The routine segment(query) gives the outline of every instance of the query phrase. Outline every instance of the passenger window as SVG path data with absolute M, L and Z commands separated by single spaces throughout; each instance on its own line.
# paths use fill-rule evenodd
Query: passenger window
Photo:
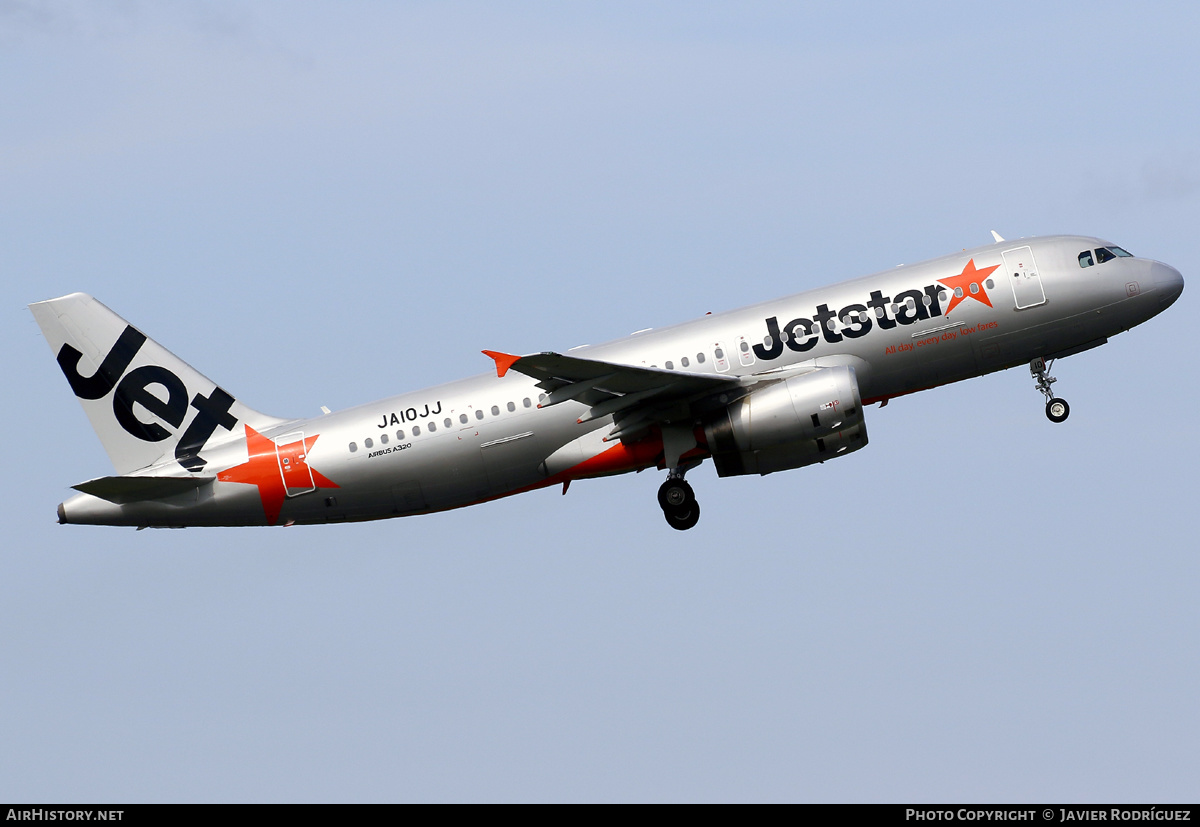
M 696 354 L 697 363 L 702 365 L 705 361 L 705 354 L 701 352 Z
M 1094 261 L 1090 250 L 1086 250 L 1078 255 L 1078 261 L 1081 268 L 1086 268 L 1094 265 Z
M 358 447 L 355 442 L 351 442 L 348 447 L 350 452 L 353 453 L 357 451 Z
M 665 369 L 668 370 L 673 370 L 674 368 L 673 362 L 668 360 L 664 364 Z
M 475 409 L 475 418 L 478 420 L 482 420 L 484 417 L 484 413 L 482 409 Z
M 414 425 L 412 429 L 413 436 L 419 436 L 421 432 L 420 426 Z
M 940 290 L 938 294 L 940 304 L 941 303 L 945 303 L 948 299 L 948 293 L 944 290 Z
M 499 406 L 493 405 L 491 409 L 492 416 L 500 416 L 500 411 Z
M 403 429 L 396 431 L 396 436 L 397 440 L 403 441 L 405 437 Z
M 531 406 L 531 402 L 530 398 L 527 397 L 522 400 L 523 407 L 528 408 L 532 407 Z
M 955 288 L 954 293 L 957 298 L 964 298 L 964 292 L 962 286 Z
M 681 367 L 685 368 L 689 367 L 690 362 L 687 356 L 681 358 Z
M 515 411 L 515 403 L 511 401 L 507 403 L 507 409 L 510 413 L 511 412 Z
M 971 283 L 969 287 L 971 293 L 976 295 L 979 291 L 979 285 L 976 283 Z
M 452 428 L 453 423 L 451 419 L 447 417 L 444 421 L 444 426 L 448 429 Z
M 462 415 L 461 413 L 459 419 L 461 424 L 467 424 L 468 422 L 468 418 L 467 416 L 464 412 Z
M 380 443 L 386 445 L 388 442 L 388 435 L 385 433 L 380 435 Z
M 547 397 L 548 396 L 544 393 L 540 393 L 538 397 L 539 406 L 543 402 L 544 403 Z
M 373 448 L 373 440 L 370 438 L 366 438 L 364 441 L 364 446 L 368 449 Z
M 932 302 L 931 297 L 926 293 L 922 298 L 922 303 L 927 307 L 931 306 Z
M 880 319 L 884 318 L 885 313 L 883 307 L 876 306 L 875 313 L 876 317 Z
M 747 342 L 743 341 L 740 344 L 740 350 L 744 353 L 749 352 L 750 347 Z
M 431 421 L 426 424 L 428 429 L 431 433 L 436 431 L 436 422 Z
M 995 284 L 993 278 L 988 278 L 986 281 L 986 287 L 989 289 L 995 289 Z
M 1116 257 L 1115 255 L 1104 248 L 1099 248 L 1095 250 L 1097 263 L 1104 263 L 1113 259 Z

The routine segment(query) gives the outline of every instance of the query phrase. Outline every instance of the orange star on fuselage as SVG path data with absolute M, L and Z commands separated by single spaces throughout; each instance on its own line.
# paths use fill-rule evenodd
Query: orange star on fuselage
M 274 525 L 278 520 L 288 488 L 311 489 L 313 485 L 323 488 L 340 487 L 307 465 L 307 456 L 319 434 L 279 446 L 247 425 L 245 426 L 248 456 L 247 462 L 230 468 L 218 474 L 219 481 L 252 484 L 258 487 L 268 525 Z
M 961 288 L 963 295 L 954 294 L 949 305 L 944 312 L 948 314 L 967 297 L 973 298 L 985 304 L 989 307 L 993 306 L 988 295 L 985 280 L 991 273 L 998 269 L 999 265 L 988 267 L 977 271 L 972 257 L 959 275 L 947 278 L 938 279 L 938 281 L 954 290 Z M 973 284 L 978 284 L 978 292 L 972 292 L 969 287 Z

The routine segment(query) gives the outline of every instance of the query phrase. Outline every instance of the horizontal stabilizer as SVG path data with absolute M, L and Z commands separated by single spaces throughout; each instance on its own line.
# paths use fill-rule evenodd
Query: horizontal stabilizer
M 169 477 L 123 476 L 109 476 L 90 480 L 71 486 L 76 490 L 108 501 L 119 505 L 139 501 L 161 499 L 189 492 L 213 481 L 215 476 Z

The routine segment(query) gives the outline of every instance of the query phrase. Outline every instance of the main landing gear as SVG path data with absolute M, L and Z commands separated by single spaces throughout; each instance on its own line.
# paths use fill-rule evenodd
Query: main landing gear
M 1047 399 L 1045 410 L 1047 418 L 1053 423 L 1061 423 L 1068 418 L 1070 411 L 1069 404 L 1063 399 L 1054 396 L 1050 386 L 1058 380 L 1054 377 L 1049 375 L 1048 371 L 1054 360 L 1048 364 L 1044 358 L 1038 357 L 1030 362 L 1030 372 L 1035 381 L 1037 388 Z
M 700 516 L 700 509 L 691 486 L 683 479 L 683 471 L 676 469 L 661 486 L 658 493 L 658 501 L 670 526 L 678 530 L 686 530 L 696 526 Z

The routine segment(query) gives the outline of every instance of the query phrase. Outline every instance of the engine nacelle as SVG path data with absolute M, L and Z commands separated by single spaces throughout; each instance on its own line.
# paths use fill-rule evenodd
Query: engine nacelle
M 710 452 L 719 476 L 771 473 L 801 467 L 843 455 L 865 446 L 868 442 L 855 370 L 847 365 L 823 368 L 756 390 L 728 406 L 705 422 L 704 430 Z

